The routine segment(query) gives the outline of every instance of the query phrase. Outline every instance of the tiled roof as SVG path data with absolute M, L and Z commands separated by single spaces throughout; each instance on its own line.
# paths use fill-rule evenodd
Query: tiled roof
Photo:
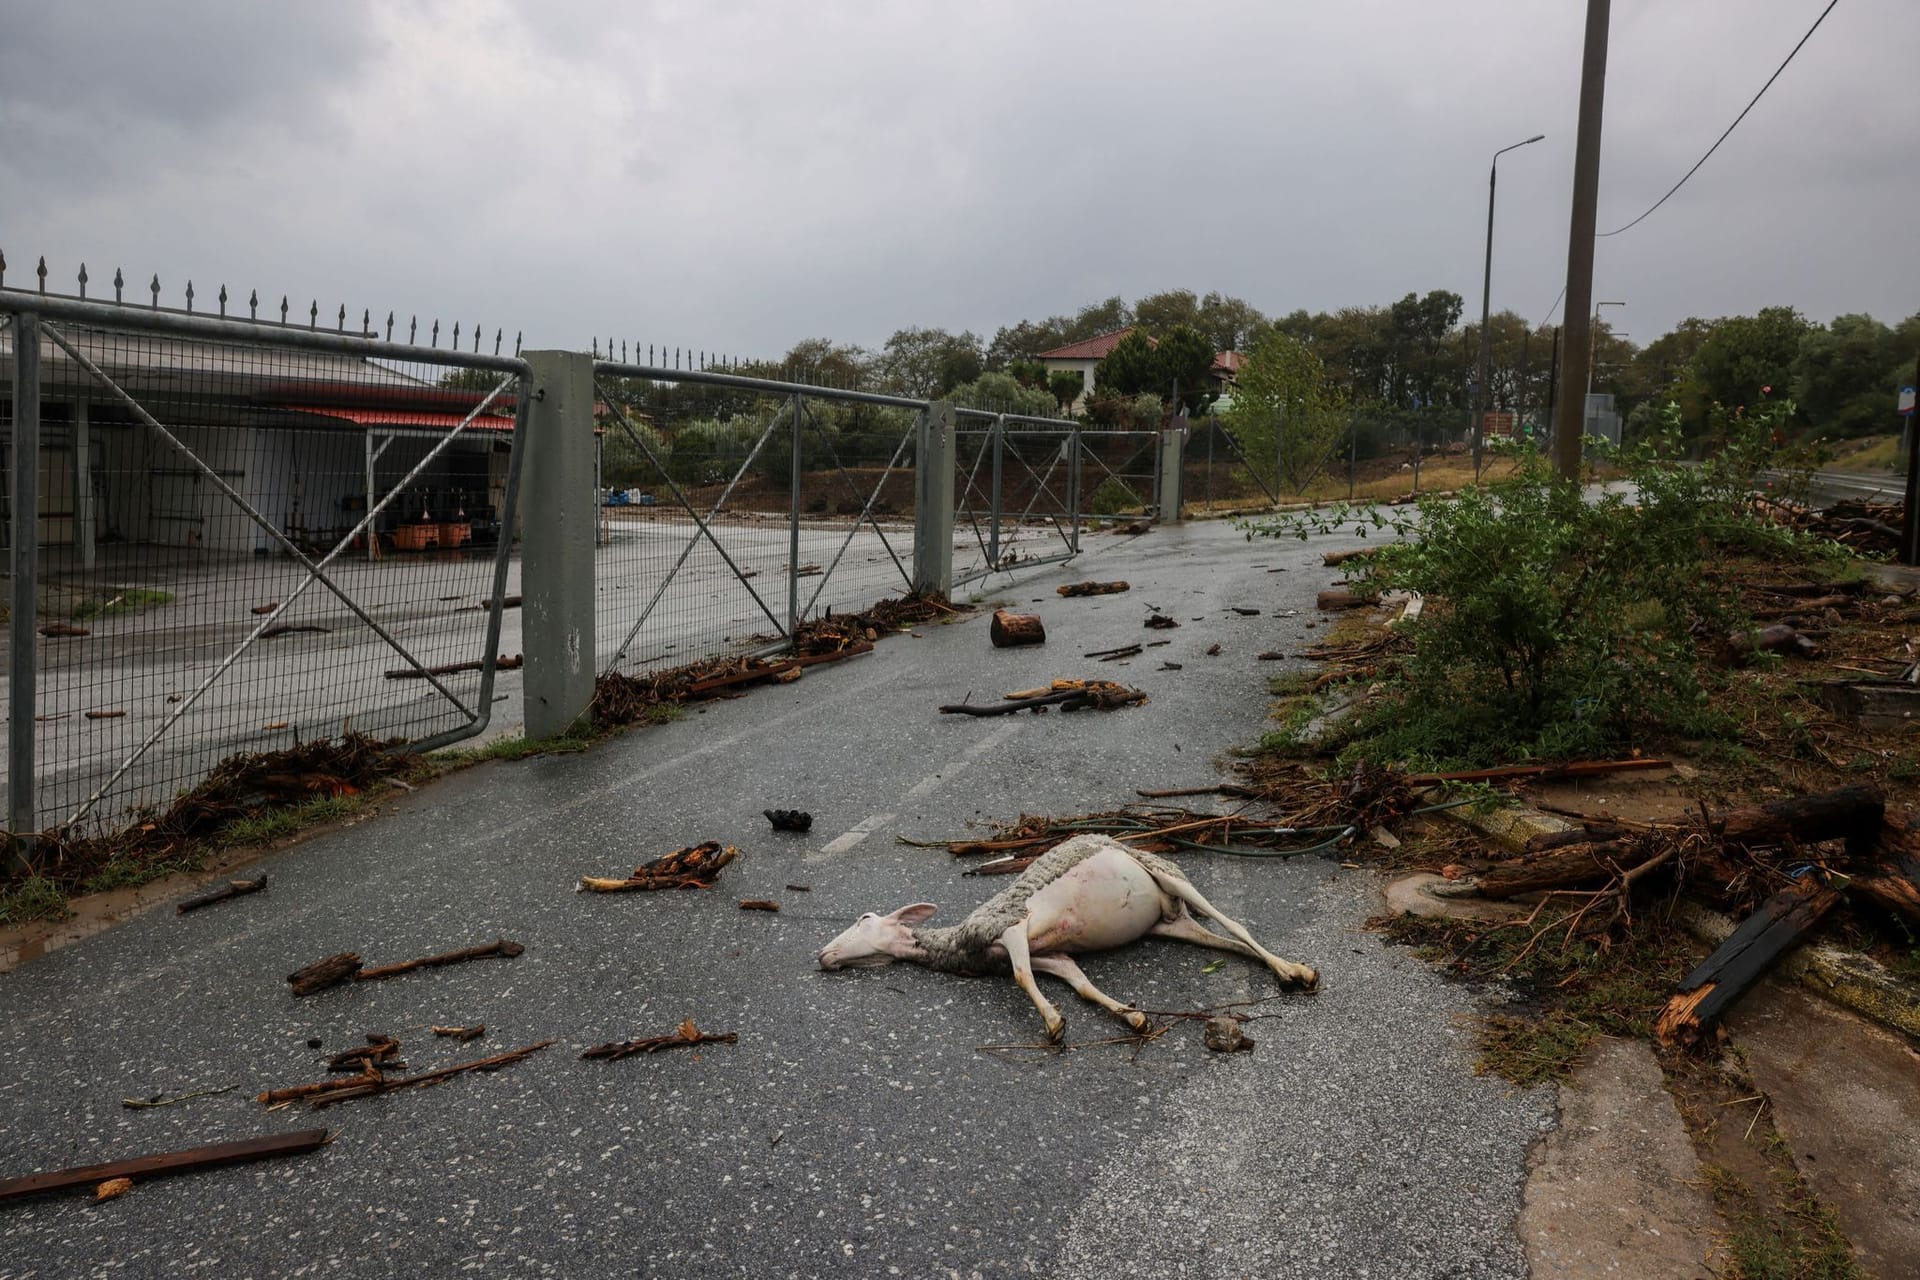
M 1128 335 L 1134 332 L 1134 326 L 1124 328 L 1038 354 L 1037 359 L 1082 360 L 1102 360 Z M 1157 345 L 1150 336 L 1148 342 Z

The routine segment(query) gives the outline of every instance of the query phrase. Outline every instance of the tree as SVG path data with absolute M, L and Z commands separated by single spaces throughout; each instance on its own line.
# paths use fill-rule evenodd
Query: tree
M 1764 308 L 1754 316 L 1730 317 L 1715 324 L 1696 354 L 1691 367 L 1708 401 L 1732 408 L 1758 401 L 1764 386 L 1784 390 L 1791 384 L 1793 365 L 1802 340 L 1812 326 L 1790 306 Z
M 1055 400 L 1051 392 L 1025 387 L 1005 372 L 986 372 L 972 382 L 952 388 L 948 396 L 958 405 L 987 411 L 1038 417 L 1051 417 L 1055 411 Z
M 872 353 L 856 345 L 838 344 L 827 338 L 809 338 L 797 343 L 776 367 L 762 375 L 804 381 L 828 386 L 853 387 L 862 385 L 869 379 L 874 361 Z M 766 368 L 762 366 L 753 366 L 757 374 Z
M 1163 394 L 1165 389 L 1161 365 L 1155 350 L 1155 342 L 1142 330 L 1136 329 L 1120 340 L 1094 370 L 1094 385 L 1096 390 L 1106 395 L 1131 396 L 1146 393 Z
M 1067 319 L 1057 316 L 1038 323 L 1024 320 L 1013 326 L 1000 328 L 986 348 L 984 355 L 985 368 L 989 371 L 1008 370 L 1014 362 L 1035 357 L 1042 352 L 1066 345 Z
M 1181 289 L 1152 294 L 1141 298 L 1134 306 L 1134 322 L 1156 337 L 1177 325 L 1198 327 L 1200 320 L 1200 308 L 1198 298 L 1192 290 Z
M 1134 314 L 1122 298 L 1116 295 L 1101 302 L 1083 306 L 1066 328 L 1061 345 L 1081 341 L 1123 329 L 1134 323 Z
M 1062 414 L 1069 412 L 1073 403 L 1085 388 L 1083 374 L 1072 370 L 1059 370 L 1048 375 L 1045 388 L 1054 398 Z
M 1237 440 L 1261 470 L 1271 459 L 1277 485 L 1303 489 L 1346 428 L 1344 398 L 1319 357 L 1300 339 L 1277 328 L 1258 340 L 1241 370 L 1227 421 Z
M 1161 384 L 1158 388 L 1148 387 L 1170 401 L 1177 387 L 1180 404 L 1191 414 L 1198 415 L 1218 396 L 1218 382 L 1212 373 L 1216 352 L 1213 344 L 1199 331 L 1185 324 L 1176 324 L 1161 335 L 1154 353 L 1157 359 Z
M 1197 319 L 1193 323 L 1212 343 L 1216 351 L 1249 351 L 1269 322 L 1257 308 L 1238 298 L 1224 296 L 1217 292 L 1209 292 L 1200 301 Z
M 877 360 L 883 387 L 892 392 L 912 398 L 930 399 L 940 397 L 954 387 L 977 379 L 985 369 L 980 339 L 970 331 L 955 335 L 939 328 L 909 328 L 896 331 L 885 344 Z
M 1892 429 L 1894 392 L 1912 368 L 1899 352 L 1893 330 L 1867 314 L 1840 315 L 1829 326 L 1810 328 L 1802 339 L 1792 367 L 1792 393 L 1802 416 L 1822 435 L 1851 437 Z

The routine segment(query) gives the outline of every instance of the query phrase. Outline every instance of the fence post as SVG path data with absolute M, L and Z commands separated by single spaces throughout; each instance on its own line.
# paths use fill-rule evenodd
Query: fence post
M 791 400 L 790 454 L 789 481 L 790 485 L 788 591 L 788 632 L 789 648 L 798 652 L 800 615 L 798 579 L 800 569 L 800 526 L 803 478 L 803 425 L 804 403 L 802 395 L 796 391 Z
M 94 523 L 95 517 L 91 479 L 92 468 L 89 402 L 83 397 L 75 402 L 73 408 L 73 446 L 75 535 L 82 568 L 90 573 L 96 566 L 97 552 Z
M 596 518 L 593 360 L 588 354 L 560 351 L 526 351 L 531 374 L 525 439 L 513 445 L 527 450 L 522 466 L 522 615 L 526 736 L 536 740 L 564 734 L 590 709 L 595 679 L 595 536 Z
M 997 570 L 1000 565 L 1001 517 L 1003 502 L 1003 457 L 1005 426 L 1005 414 L 996 414 L 991 429 L 992 457 L 990 521 L 988 556 L 988 570 Z
M 946 598 L 952 586 L 956 451 L 954 406 L 948 401 L 935 401 L 921 414 L 916 445 L 913 589 L 916 594 Z
M 1070 536 L 1068 542 L 1071 552 L 1076 555 L 1080 552 L 1081 515 L 1082 508 L 1083 462 L 1081 431 L 1079 424 L 1076 420 L 1069 429 L 1070 456 L 1069 463 L 1069 498 Z
M 1161 431 L 1157 456 L 1156 494 L 1156 523 L 1177 523 L 1181 521 L 1182 486 L 1185 446 L 1188 434 L 1184 427 L 1172 427 Z M 1184 423 L 1184 417 L 1175 419 Z
M 9 859 L 20 871 L 32 874 L 31 852 L 37 827 L 35 765 L 38 490 L 40 463 L 40 336 L 37 314 L 17 311 L 12 317 L 14 360 L 10 509 L 10 565 L 11 579 L 8 782 L 9 798 Z

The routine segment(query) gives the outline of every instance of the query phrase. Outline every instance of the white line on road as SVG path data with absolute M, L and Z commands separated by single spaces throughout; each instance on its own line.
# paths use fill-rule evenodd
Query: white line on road
M 1002 726 L 965 749 L 958 759 L 927 775 L 903 793 L 906 799 L 919 799 L 930 793 L 962 771 L 973 761 L 998 747 L 1025 727 L 1024 721 L 1014 720 Z M 891 812 L 871 815 L 819 849 L 803 855 L 803 862 L 815 863 L 850 851 L 897 816 Z

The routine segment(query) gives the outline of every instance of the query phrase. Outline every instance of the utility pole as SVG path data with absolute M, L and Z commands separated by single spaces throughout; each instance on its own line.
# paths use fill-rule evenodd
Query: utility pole
M 1578 388 L 1586 385 L 1590 364 L 1592 283 L 1610 0 L 1588 0 L 1578 121 L 1565 305 L 1565 340 L 1562 353 L 1562 387 Z M 1569 480 L 1579 476 L 1585 426 L 1585 398 L 1562 394 L 1555 415 L 1554 459 L 1556 469 Z

